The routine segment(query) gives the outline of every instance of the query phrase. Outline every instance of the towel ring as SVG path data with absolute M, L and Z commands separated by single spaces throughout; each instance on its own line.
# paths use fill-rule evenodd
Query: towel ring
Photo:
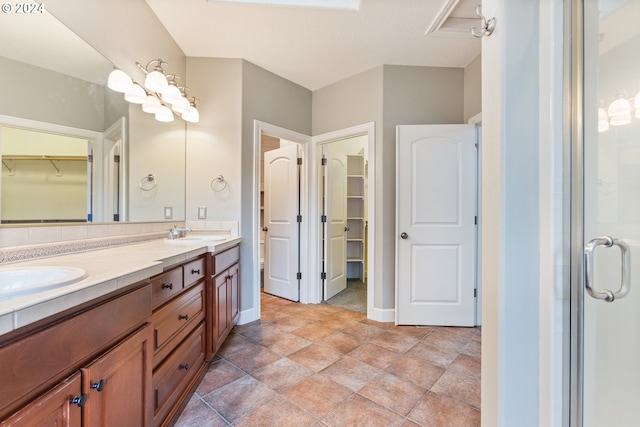
M 148 174 L 147 176 L 143 177 L 139 183 L 139 188 L 143 191 L 150 191 L 156 188 L 158 182 L 156 178 L 153 174 Z M 145 188 L 145 183 L 151 183 L 150 186 L 148 184 Z
M 219 175 L 211 181 L 210 186 L 213 192 L 220 192 L 224 191 L 227 187 L 227 183 L 222 175 Z M 217 183 L 223 183 L 222 187 L 220 188 L 219 189 L 220 185 L 216 186 Z

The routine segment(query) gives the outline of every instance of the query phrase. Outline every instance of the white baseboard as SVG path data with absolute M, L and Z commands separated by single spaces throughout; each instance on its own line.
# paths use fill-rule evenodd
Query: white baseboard
M 380 322 L 395 322 L 395 309 L 385 309 L 373 308 L 373 310 L 368 310 L 367 317 L 372 320 Z
M 255 321 L 259 319 L 257 307 L 256 309 L 255 307 L 250 309 L 246 310 L 240 312 L 237 324 L 241 325 Z

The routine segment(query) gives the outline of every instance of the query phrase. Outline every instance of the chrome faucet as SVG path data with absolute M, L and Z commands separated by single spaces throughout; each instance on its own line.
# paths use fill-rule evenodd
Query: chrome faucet
M 179 228 L 175 226 L 174 227 L 173 229 L 169 229 L 168 239 L 171 240 L 177 239 L 181 237 L 185 237 L 187 232 L 193 231 L 190 228 L 186 227 Z

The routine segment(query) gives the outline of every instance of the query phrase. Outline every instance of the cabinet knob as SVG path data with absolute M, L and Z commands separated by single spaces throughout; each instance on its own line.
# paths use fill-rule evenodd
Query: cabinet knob
M 345 227 L 344 230 L 345 231 L 347 232 L 351 230 L 350 229 L 349 227 Z
M 79 396 L 74 397 L 71 399 L 71 403 L 76 405 L 79 407 L 83 407 L 86 402 L 87 398 L 88 398 L 87 394 L 84 393 Z
M 188 320 L 189 318 L 188 314 L 186 315 L 179 315 L 179 319 L 182 320 Z
M 172 283 L 168 283 L 170 284 L 163 284 L 162 287 L 163 289 L 167 289 L 172 290 L 173 288 L 173 287 Z
M 100 392 L 104 389 L 105 381 L 106 380 L 102 379 L 101 380 L 95 383 L 92 383 L 90 387 L 93 389 L 98 390 L 96 391 Z
M 187 362 L 186 364 L 182 364 L 180 365 L 180 369 L 184 369 L 185 371 L 189 369 L 189 365 Z
M 191 272 L 191 274 L 200 274 L 200 269 L 192 269 Z

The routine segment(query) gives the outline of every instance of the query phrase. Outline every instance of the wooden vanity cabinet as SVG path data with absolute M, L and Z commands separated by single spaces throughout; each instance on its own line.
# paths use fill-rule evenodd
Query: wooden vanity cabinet
M 231 330 L 237 323 L 239 312 L 239 245 L 216 254 L 207 254 L 208 267 L 211 277 L 210 289 L 208 293 L 210 312 L 208 317 L 210 334 L 210 341 L 207 345 L 208 353 L 206 358 L 211 359 L 219 349 Z
M 85 306 L 81 310 L 63 314 L 49 325 L 37 327 L 21 336 L 0 343 L 0 365 L 3 369 L 0 384 L 0 420 L 0 426 L 101 426 L 124 425 L 149 426 L 151 421 L 151 329 L 147 321 L 150 315 L 150 289 L 147 283 L 142 287 L 109 298 L 105 301 Z M 9 419 L 3 418 L 13 412 Z
M 206 370 L 205 357 L 205 320 L 206 316 L 205 301 L 205 255 L 168 270 L 151 279 L 154 296 L 151 320 L 153 327 L 153 426 L 170 425 L 193 392 Z
M 46 426 L 69 427 L 81 427 L 81 407 L 86 401 L 86 395 L 81 395 L 81 372 L 77 372 L 20 411 L 16 413 L 8 419 L 0 423 L 1 427 L 16 426 Z

